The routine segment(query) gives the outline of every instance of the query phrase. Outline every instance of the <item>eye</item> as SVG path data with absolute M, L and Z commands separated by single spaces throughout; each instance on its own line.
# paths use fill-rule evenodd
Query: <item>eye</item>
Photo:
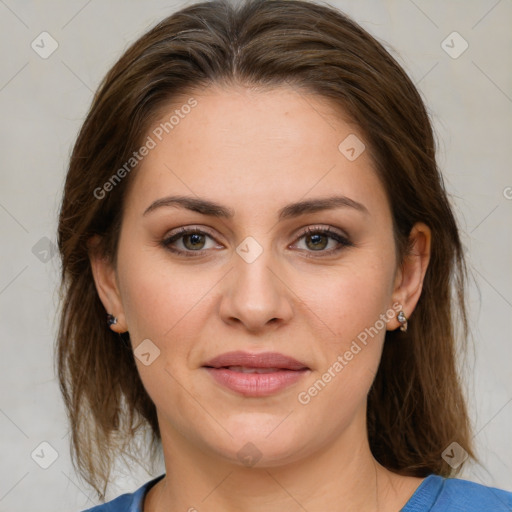
M 202 254 L 207 250 L 218 246 L 214 243 L 207 247 L 207 239 L 213 240 L 213 238 L 206 232 L 197 228 L 180 228 L 178 231 L 165 238 L 161 243 L 165 248 L 175 253 L 187 256 L 196 256 Z
M 305 248 L 299 248 L 306 251 L 305 255 L 309 257 L 315 257 L 308 253 L 314 252 L 321 253 L 318 256 L 330 255 L 338 252 L 344 248 L 349 247 L 354 245 L 346 236 L 336 231 L 331 230 L 331 228 L 313 227 L 309 227 L 299 236 L 298 241 L 303 240 Z
M 329 227 L 308 227 L 298 238 L 296 244 L 300 241 L 304 242 L 305 247 L 296 247 L 305 252 L 306 257 L 318 257 L 335 254 L 344 248 L 349 247 L 354 245 L 344 234 L 334 231 Z M 188 228 L 182 227 L 161 241 L 161 245 L 166 249 L 176 254 L 189 257 L 202 255 L 211 249 L 220 247 L 209 233 L 198 228 Z M 310 253 L 318 253 L 318 255 L 313 255 Z M 207 244 L 210 239 L 210 245 Z

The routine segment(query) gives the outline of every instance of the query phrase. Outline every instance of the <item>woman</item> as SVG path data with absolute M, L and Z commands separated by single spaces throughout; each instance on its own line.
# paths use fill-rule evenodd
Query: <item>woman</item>
M 145 448 L 135 449 L 136 435 L 150 434 L 149 453 L 154 457 L 161 445 L 167 471 L 135 491 L 91 511 L 248 511 L 337 510 L 382 511 L 511 510 L 512 493 L 453 478 L 468 457 L 475 458 L 466 406 L 456 369 L 454 329 L 458 320 L 466 328 L 464 301 L 464 259 L 457 227 L 436 163 L 432 130 L 422 100 L 403 70 L 375 39 L 340 12 L 318 4 L 296 0 L 250 0 L 237 7 L 223 1 L 193 4 L 167 18 L 133 44 L 103 79 L 72 153 L 60 215 L 59 246 L 63 263 L 63 306 L 58 341 L 59 378 L 71 422 L 75 464 L 102 498 L 117 454 L 143 458 Z

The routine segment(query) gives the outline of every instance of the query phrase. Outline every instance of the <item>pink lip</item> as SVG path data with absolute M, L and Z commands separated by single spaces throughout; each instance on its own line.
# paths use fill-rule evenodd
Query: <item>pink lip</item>
M 271 395 L 295 383 L 311 370 L 308 367 L 295 359 L 279 353 L 270 352 L 255 354 L 239 351 L 222 354 L 210 360 L 203 366 L 216 381 L 226 387 L 245 396 L 256 397 L 262 397 Z M 249 368 L 275 368 L 276 371 L 265 373 L 243 373 L 226 367 L 237 366 Z
M 243 373 L 223 368 L 214 368 L 209 367 L 205 368 L 208 372 L 217 382 L 234 391 L 248 397 L 263 397 L 271 395 L 293 384 L 302 378 L 306 374 L 311 371 L 307 369 L 299 370 L 281 370 L 269 373 L 261 374 L 251 373 Z
M 275 352 L 251 353 L 240 351 L 235 351 L 222 354 L 206 362 L 203 366 L 218 368 L 230 366 L 242 366 L 252 368 L 276 368 L 292 370 L 297 370 L 308 369 L 305 364 L 291 357 Z

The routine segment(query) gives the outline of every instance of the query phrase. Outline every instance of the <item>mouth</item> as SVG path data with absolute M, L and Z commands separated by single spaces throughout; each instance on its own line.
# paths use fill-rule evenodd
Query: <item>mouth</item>
M 213 378 L 216 382 L 239 394 L 248 397 L 262 397 L 274 394 L 296 383 L 312 371 L 304 364 L 291 357 L 278 353 L 266 353 L 254 354 L 243 352 L 229 352 L 221 355 L 207 362 L 203 367 Z
M 308 369 L 306 364 L 290 356 L 275 352 L 252 353 L 240 351 L 235 351 L 222 354 L 206 362 L 203 366 L 215 368 L 234 368 L 257 369 L 284 370 L 299 370 Z
M 254 367 L 232 366 L 226 367 L 220 367 L 214 369 L 226 369 L 235 372 L 252 374 L 253 373 L 262 374 L 279 372 L 280 371 L 297 371 L 299 370 L 294 370 L 283 368 L 264 368 Z M 213 367 L 208 367 L 211 368 Z

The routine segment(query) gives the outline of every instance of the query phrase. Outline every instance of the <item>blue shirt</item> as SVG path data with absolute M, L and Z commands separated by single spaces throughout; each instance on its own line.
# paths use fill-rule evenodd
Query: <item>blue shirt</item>
M 455 478 L 444 478 L 433 474 L 425 478 L 400 512 L 512 512 L 512 493 L 499 489 Z M 82 512 L 143 512 L 143 504 L 145 496 L 151 487 L 165 476 L 161 475 L 145 484 L 133 493 L 124 494 L 109 502 Z

